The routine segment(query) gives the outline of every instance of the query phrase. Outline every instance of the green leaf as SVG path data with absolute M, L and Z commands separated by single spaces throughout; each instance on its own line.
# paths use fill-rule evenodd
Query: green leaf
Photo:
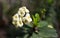
M 41 20 L 40 19 L 40 17 L 38 13 L 36 13 L 35 16 L 37 21 Z
M 32 14 L 34 24 L 36 25 L 36 19 Z
M 34 25 L 38 25 L 38 23 L 40 19 L 39 14 L 37 13 L 34 15 L 32 15 Z
M 47 27 L 48 25 L 49 24 L 45 21 L 41 21 L 38 23 L 38 27 Z

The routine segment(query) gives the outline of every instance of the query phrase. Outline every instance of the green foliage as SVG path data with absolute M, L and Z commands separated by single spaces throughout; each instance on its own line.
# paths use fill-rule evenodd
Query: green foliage
M 37 13 L 34 15 L 32 15 L 33 20 L 33 24 L 36 25 L 38 25 L 38 23 L 40 19 L 39 14 Z
M 48 4 L 52 4 L 53 2 L 53 0 L 47 0 Z
M 38 23 L 38 27 L 42 28 L 47 27 L 48 23 L 45 21 L 41 21 Z
M 46 27 L 48 26 L 48 22 L 46 21 L 40 21 L 39 23 L 39 27 L 38 25 L 40 31 L 39 32 L 38 34 L 32 33 L 34 34 L 30 37 L 33 38 L 56 38 L 57 36 L 56 30 L 53 28 Z M 27 38 L 28 34 L 27 34 L 22 38 Z M 19 36 L 17 37 L 21 38 L 21 36 Z M 20 29 L 19 32 L 21 32 Z M 26 26 L 25 28 L 27 28 Z M 27 30 L 29 30 L 28 28 Z M 19 33 L 18 32 L 18 34 L 19 34 Z
M 35 35 L 37 34 L 33 34 L 32 38 L 57 38 L 56 30 L 55 29 L 51 29 L 47 27 L 43 27 L 45 28 L 40 28 L 40 30 L 39 34 Z
M 43 9 L 41 9 L 41 13 L 44 14 L 45 14 L 46 10 L 45 8 Z

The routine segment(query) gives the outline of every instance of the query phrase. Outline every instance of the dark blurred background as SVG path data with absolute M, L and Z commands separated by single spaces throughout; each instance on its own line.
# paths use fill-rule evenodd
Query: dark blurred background
M 39 37 L 44 38 L 60 38 L 60 0 L 0 0 L 0 27 L 2 25 L 10 27 L 9 28 L 9 30 L 8 30 L 10 34 L 10 37 L 12 38 L 14 38 L 12 37 L 20 38 L 19 37 L 16 36 L 15 31 L 17 34 L 19 36 L 21 36 L 21 35 L 22 34 L 19 35 L 20 31 L 18 29 L 17 33 L 16 30 L 16 29 L 12 24 L 12 17 L 16 12 L 17 14 L 17 11 L 20 7 L 25 6 L 30 10 L 30 14 L 32 15 L 36 15 L 34 14 L 37 13 L 40 15 L 41 23 L 40 24 L 44 27 L 40 27 L 40 30 L 39 35 L 37 35 L 33 34 L 32 38 L 41 38 Z M 52 28 L 47 28 L 48 25 L 50 25 L 54 28 L 50 29 Z M 22 35 L 22 36 L 22 37 L 20 37 L 21 38 L 25 38 L 23 36 L 27 36 L 28 35 Z

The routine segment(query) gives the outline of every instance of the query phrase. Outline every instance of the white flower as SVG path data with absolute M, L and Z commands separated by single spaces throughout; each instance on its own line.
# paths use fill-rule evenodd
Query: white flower
M 18 13 L 20 16 L 24 16 L 25 15 L 25 11 L 22 6 L 20 9 L 19 7 Z
M 18 14 L 16 14 L 12 17 L 13 19 L 14 20 L 18 20 Z
M 29 13 L 28 12 L 24 18 L 23 16 L 23 22 L 26 24 L 31 22 L 32 20 Z
M 15 25 L 16 25 L 18 18 L 18 14 L 17 13 L 12 17 L 13 19 L 12 23 Z
M 29 13 L 29 11 L 25 6 L 20 8 L 19 7 L 18 13 L 17 13 L 13 16 L 13 20 L 12 23 L 18 27 L 22 27 L 23 26 L 23 22 L 26 24 L 30 23 L 32 20 Z M 26 15 L 25 16 L 25 14 L 26 14 Z
M 23 25 L 22 19 L 20 17 L 18 21 L 17 20 L 17 25 L 18 27 L 22 27 Z
M 22 20 L 19 16 L 17 12 L 13 17 L 13 21 L 12 22 L 13 24 L 18 26 L 21 27 L 23 26 L 23 24 Z

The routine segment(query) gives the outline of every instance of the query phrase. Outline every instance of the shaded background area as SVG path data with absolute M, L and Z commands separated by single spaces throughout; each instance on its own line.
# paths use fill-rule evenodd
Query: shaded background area
M 12 25 L 12 16 L 16 13 L 17 13 L 17 11 L 21 6 L 26 6 L 30 10 L 30 13 L 31 15 L 34 15 L 35 13 L 38 13 L 40 15 L 40 19 L 41 19 L 40 23 L 39 23 L 40 26 L 39 26 L 39 29 L 40 29 L 39 34 L 36 35 L 36 34 L 33 33 L 33 35 L 31 36 L 32 38 L 57 38 L 57 37 L 60 38 L 60 13 L 59 13 L 60 12 L 60 0 L 1 0 L 2 6 L 3 8 L 1 8 L 1 6 L 0 7 L 2 11 L 0 11 L 3 14 L 1 15 L 3 17 L 3 19 L 5 22 L 5 24 L 9 26 L 9 30 L 8 31 L 9 34 L 10 34 L 10 38 L 15 38 L 15 37 L 19 37 L 20 36 L 20 38 L 24 38 L 25 37 L 26 38 L 28 36 L 28 33 L 25 32 L 24 29 L 22 31 L 20 31 L 21 29 L 19 29 L 16 31 L 16 28 L 14 27 L 14 25 Z M 21 32 L 25 34 L 22 34 L 22 37 L 21 37 Z M 28 26 L 26 30 L 30 28 Z M 53 27 L 52 29 L 51 27 Z M 26 27 L 23 27 L 26 28 Z M 44 9 L 46 9 L 44 10 Z M 1 5 L 1 4 L 0 4 Z M 31 25 L 30 26 L 31 26 Z M 50 26 L 51 26 L 51 27 Z M 23 31 L 23 32 L 22 32 Z

